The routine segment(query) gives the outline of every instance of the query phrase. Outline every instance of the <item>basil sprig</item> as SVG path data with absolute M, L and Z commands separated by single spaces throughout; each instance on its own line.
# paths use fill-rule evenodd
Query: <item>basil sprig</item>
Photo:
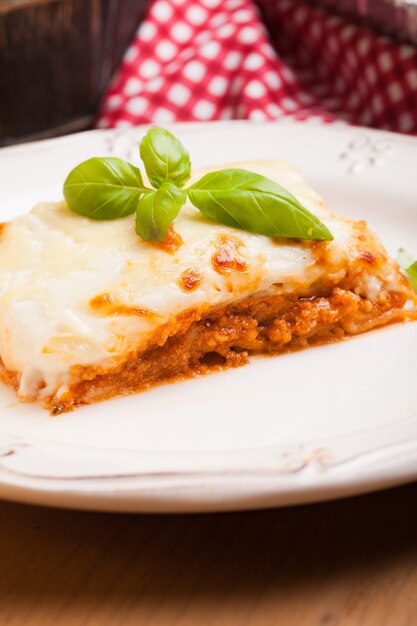
M 152 185 L 157 188 L 165 181 L 170 181 L 181 187 L 190 178 L 191 172 L 191 161 L 188 153 L 179 140 L 170 133 L 164 129 L 159 127 L 153 127 L 147 132 L 140 145 L 140 156 L 144 164 L 149 179 Z
M 331 234 L 325 225 L 300 204 L 293 195 L 277 183 L 263 176 L 241 169 L 228 169 L 209 173 L 189 188 L 188 193 L 190 201 L 207 217 L 217 222 L 247 231 L 272 236 L 323 240 L 332 238 Z
M 140 198 L 137 206 L 136 215 L 136 232 L 143 240 L 158 242 L 162 242 L 169 227 L 180 211 L 186 199 L 186 192 L 181 189 L 171 182 L 166 180 L 156 191 L 148 192 Z
M 145 191 L 141 175 L 139 169 L 122 159 L 113 157 L 104 158 L 94 157 L 83 162 L 70 172 L 64 184 L 64 197 L 71 210 L 82 215 L 99 220 L 117 219 L 135 212 L 139 198 Z
M 400 248 L 397 258 L 398 263 L 407 275 L 413 289 L 417 294 L 417 260 L 414 260 L 413 256 L 403 248 Z
M 93 219 L 117 219 L 136 212 L 136 232 L 144 240 L 162 243 L 170 225 L 178 214 L 188 197 L 192 204 L 206 217 L 216 222 L 254 233 L 275 237 L 296 238 L 321 241 L 334 239 L 326 226 L 303 206 L 291 193 L 275 182 L 263 176 L 241 169 L 225 169 L 207 174 L 187 189 L 181 189 L 190 176 L 191 164 L 188 153 L 179 141 L 170 133 L 161 127 L 152 127 L 145 135 L 140 145 L 140 155 L 152 188 L 145 186 L 139 169 L 129 163 L 115 157 L 93 158 L 83 162 L 71 171 L 64 184 L 64 196 L 70 209 Z

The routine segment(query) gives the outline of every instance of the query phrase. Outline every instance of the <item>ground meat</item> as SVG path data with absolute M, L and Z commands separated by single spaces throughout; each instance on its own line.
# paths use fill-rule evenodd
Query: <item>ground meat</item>
M 239 302 L 214 309 L 199 319 L 195 319 L 195 314 L 189 316 L 189 326 L 184 329 L 184 315 L 181 319 L 181 332 L 173 331 L 163 344 L 151 347 L 144 352 L 132 357 L 112 372 L 94 376 L 90 368 L 86 369 L 84 380 L 75 384 L 60 402 L 50 402 L 50 409 L 55 413 L 71 409 L 74 405 L 95 402 L 109 397 L 131 393 L 146 388 L 160 381 L 203 374 L 216 369 L 243 365 L 251 354 L 271 354 L 301 349 L 311 345 L 333 342 L 354 333 L 394 321 L 402 320 L 407 316 L 402 308 L 406 297 L 383 292 L 376 304 L 348 290 L 336 288 L 327 296 L 315 297 L 253 296 Z

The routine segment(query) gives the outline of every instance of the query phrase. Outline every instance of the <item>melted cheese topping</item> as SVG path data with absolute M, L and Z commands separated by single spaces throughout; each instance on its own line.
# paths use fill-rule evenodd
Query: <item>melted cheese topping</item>
M 190 308 L 200 311 L 275 286 L 276 292 L 287 293 L 307 287 L 325 273 L 345 273 L 346 261 L 354 254 L 351 243 L 355 225 L 328 212 L 320 199 L 306 184 L 297 170 L 287 163 L 275 162 L 246 162 L 239 166 L 268 176 L 290 190 L 300 202 L 327 224 L 335 239 L 326 245 L 323 263 L 323 249 L 305 242 L 269 238 L 218 225 L 206 219 L 189 203 L 184 207 L 173 226 L 184 242 L 173 253 L 145 242 L 134 233 L 134 215 L 113 222 L 94 221 L 71 212 L 64 203 L 44 203 L 37 206 L 28 214 L 9 223 L 0 237 L 0 356 L 6 368 L 19 374 L 20 382 L 19 395 L 26 397 L 60 395 L 75 378 L 70 367 L 78 365 L 99 366 L 104 370 L 115 365 L 128 354 L 144 349 L 154 341 L 156 330 Z

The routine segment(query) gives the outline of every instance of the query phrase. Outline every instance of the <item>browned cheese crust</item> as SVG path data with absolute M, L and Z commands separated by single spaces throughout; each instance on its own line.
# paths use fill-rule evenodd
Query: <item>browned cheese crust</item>
M 68 411 L 78 406 L 147 389 L 160 381 L 172 381 L 245 364 L 251 355 L 274 354 L 304 349 L 311 346 L 334 342 L 365 331 L 392 323 L 416 318 L 416 312 L 407 312 L 403 307 L 406 302 L 415 298 L 406 278 L 395 268 L 395 284 L 381 288 L 376 299 L 371 300 L 363 295 L 361 282 L 364 271 L 377 276 L 388 261 L 385 250 L 364 222 L 357 222 L 356 227 L 355 260 L 346 262 L 344 276 L 341 280 L 339 273 L 326 273 L 328 249 L 327 242 L 305 244 L 315 248 L 316 263 L 324 267 L 320 280 L 307 287 L 301 286 L 289 295 L 277 295 L 273 287 L 268 292 L 256 293 L 220 306 L 203 310 L 189 309 L 157 329 L 146 346 L 123 356 L 111 369 L 98 366 L 73 366 L 70 371 L 73 382 L 60 398 L 50 397 L 45 403 L 53 415 Z M 222 239 L 212 262 L 219 274 L 232 277 L 234 272 L 245 271 L 238 239 L 229 237 L 227 241 Z M 90 305 L 98 315 L 110 314 L 152 316 L 154 312 L 138 307 L 131 308 L 116 303 L 110 295 L 105 293 L 92 298 Z M 191 267 L 179 277 L 179 286 L 185 290 L 198 289 L 202 276 Z M 19 385 L 19 375 L 6 369 L 0 362 L 0 379 L 17 390 Z

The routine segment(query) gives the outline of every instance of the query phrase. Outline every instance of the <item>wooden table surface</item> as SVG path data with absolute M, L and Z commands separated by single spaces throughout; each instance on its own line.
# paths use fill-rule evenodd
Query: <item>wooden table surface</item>
M 200 626 L 276 626 L 407 626 L 417 625 L 417 483 L 388 491 L 330 503 L 259 512 L 178 516 L 148 516 L 65 511 L 0 502 L 0 626 L 50 625 L 93 626 Z

